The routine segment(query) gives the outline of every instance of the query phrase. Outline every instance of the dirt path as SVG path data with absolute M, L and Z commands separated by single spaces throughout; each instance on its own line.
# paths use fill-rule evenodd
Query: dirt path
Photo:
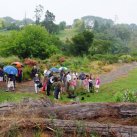
M 100 77 L 101 81 L 101 84 L 104 84 L 109 83 L 120 77 L 128 74 L 129 72 L 130 71 L 136 68 L 137 68 L 137 62 L 135 62 L 128 64 L 124 64 L 117 68 L 117 69 L 106 74 L 102 74 Z
M 27 93 L 32 92 L 34 92 L 34 82 L 32 81 L 26 81 L 28 82 L 16 83 L 16 86 L 15 91 L 20 92 L 29 92 Z M 6 82 L 2 82 L 1 84 L 0 82 L 0 89 L 4 90 L 5 92 L 7 88 L 6 87 Z

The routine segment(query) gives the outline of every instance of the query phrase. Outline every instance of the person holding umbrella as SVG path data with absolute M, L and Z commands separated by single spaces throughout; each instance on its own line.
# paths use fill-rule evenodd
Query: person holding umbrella
M 15 75 L 19 74 L 18 73 L 18 71 L 15 67 L 11 66 L 5 66 L 3 69 L 6 74 L 8 74 L 7 86 L 7 90 L 8 92 L 11 87 L 12 87 L 12 90 L 15 90 Z

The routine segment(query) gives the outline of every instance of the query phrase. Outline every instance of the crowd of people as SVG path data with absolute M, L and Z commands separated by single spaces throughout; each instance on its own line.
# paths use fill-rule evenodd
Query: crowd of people
M 97 75 L 96 79 L 92 74 L 86 74 L 82 73 L 78 74 L 77 72 L 71 72 L 62 68 L 58 73 L 56 73 L 53 71 L 45 69 L 43 74 L 43 78 L 41 78 L 41 75 L 39 69 L 36 67 L 38 66 L 34 66 L 31 71 L 30 74 L 34 82 L 34 87 L 35 93 L 37 93 L 41 91 L 45 92 L 47 96 L 49 96 L 51 95 L 51 91 L 53 88 L 54 92 L 54 97 L 55 99 L 59 99 L 61 93 L 65 92 L 67 93 L 69 98 L 75 98 L 75 91 L 81 87 L 85 92 L 99 92 L 100 83 L 100 79 Z M 16 86 L 16 81 L 20 82 L 18 83 L 22 82 L 22 78 L 23 72 L 21 68 L 18 69 L 18 73 L 17 76 L 11 74 L 7 75 L 6 76 L 2 68 L 0 68 L 0 81 L 6 81 L 7 85 L 7 90 L 5 91 L 9 91 L 10 89 L 14 91 Z
M 44 76 L 43 80 L 40 79 L 39 72 L 36 66 L 34 66 L 33 70 L 32 68 L 32 73 L 31 73 L 33 77 L 35 90 L 35 93 L 37 93 L 41 90 L 46 92 L 47 96 L 50 96 L 51 94 L 51 89 L 53 86 L 54 90 L 54 97 L 55 99 L 59 99 L 62 92 L 66 92 L 67 93 L 69 98 L 74 98 L 75 96 L 74 94 L 75 90 L 79 88 L 80 87 L 87 92 L 97 92 L 99 91 L 100 83 L 100 78 L 97 76 L 95 79 L 92 74 L 86 74 L 82 73 L 78 74 L 77 72 L 72 72 L 61 69 L 59 73 L 55 73 L 52 71 L 48 70 L 44 70 Z

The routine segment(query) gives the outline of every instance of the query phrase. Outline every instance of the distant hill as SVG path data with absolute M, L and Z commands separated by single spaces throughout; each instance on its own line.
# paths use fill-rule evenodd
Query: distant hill
M 94 16 L 85 16 L 81 18 L 85 23 L 86 26 L 90 26 L 91 28 L 96 24 L 94 23 L 98 23 L 98 25 L 104 25 L 108 24 L 112 26 L 114 24 L 113 20 L 100 17 Z
M 22 25 L 29 24 L 33 24 L 34 22 L 32 19 L 28 18 L 22 20 L 18 20 L 11 18 L 13 17 L 6 16 L 8 17 L 4 17 L 0 18 L 3 19 L 6 26 L 10 25 L 11 24 L 15 24 L 19 26 Z

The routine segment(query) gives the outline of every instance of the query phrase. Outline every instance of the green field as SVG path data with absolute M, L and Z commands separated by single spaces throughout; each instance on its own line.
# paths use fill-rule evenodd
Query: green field
M 18 102 L 24 99 L 24 98 L 28 98 L 37 99 L 43 96 L 43 94 L 37 94 L 39 95 L 32 93 L 20 93 L 8 92 L 0 91 L 0 102 Z

